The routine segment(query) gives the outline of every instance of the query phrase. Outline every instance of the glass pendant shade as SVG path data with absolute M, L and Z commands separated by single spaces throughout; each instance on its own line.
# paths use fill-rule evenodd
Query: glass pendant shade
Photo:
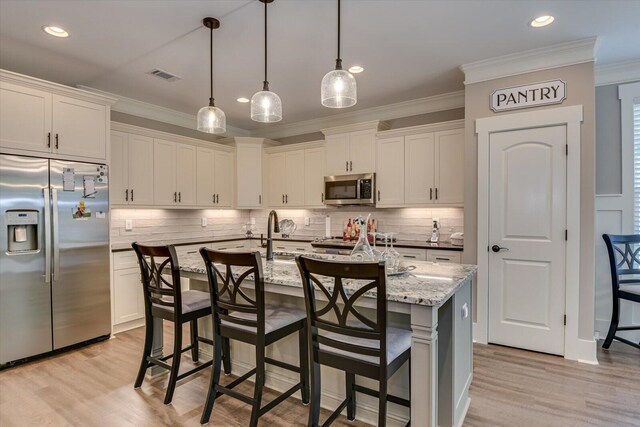
M 357 101 L 357 91 L 356 80 L 354 76 L 346 70 L 336 69 L 327 73 L 322 80 L 321 87 L 321 102 L 323 106 L 331 108 L 345 108 L 355 105 Z
M 282 120 L 282 105 L 280 97 L 275 93 L 267 90 L 263 90 L 254 94 L 251 100 L 251 119 L 256 122 L 269 123 L 278 122 Z
M 202 108 L 198 111 L 197 118 L 197 130 L 202 132 L 214 134 L 221 134 L 226 132 L 226 115 L 221 109 L 211 105 Z

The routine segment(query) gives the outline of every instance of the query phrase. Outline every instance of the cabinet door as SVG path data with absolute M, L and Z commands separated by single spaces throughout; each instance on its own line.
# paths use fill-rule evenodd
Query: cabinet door
M 196 150 L 197 154 L 196 163 L 196 202 L 198 206 L 210 207 L 215 205 L 215 174 L 214 170 L 215 160 L 215 150 L 199 147 Z
M 114 315 L 113 324 L 115 325 L 142 318 L 144 315 L 144 304 L 142 287 L 140 279 L 140 270 L 136 268 L 117 270 L 113 271 L 114 291 Z
M 405 204 L 409 205 L 414 204 L 428 204 L 435 203 L 434 186 L 434 138 L 432 133 L 426 134 L 405 136 Z
M 215 151 L 214 158 L 215 191 L 216 197 L 216 206 L 221 207 L 232 207 L 233 182 L 233 158 L 232 153 L 224 151 Z
M 53 152 L 67 155 L 97 159 L 106 159 L 106 106 L 58 95 L 53 95 L 53 135 L 52 142 Z
M 176 192 L 177 194 L 176 183 L 176 144 L 172 142 L 159 139 L 154 139 L 154 151 L 153 155 L 154 161 L 153 173 L 154 177 L 154 204 L 159 205 L 174 205 L 177 201 Z
M 363 131 L 353 132 L 350 134 L 349 155 L 349 173 L 371 173 L 375 171 L 375 152 L 376 148 L 375 143 L 375 131 L 371 130 L 367 130 Z
M 330 135 L 326 137 L 326 171 L 327 175 L 343 175 L 349 173 L 348 163 L 349 159 L 349 134 L 340 134 L 336 135 Z
M 300 207 L 304 206 L 305 198 L 305 155 L 304 150 L 297 150 L 286 153 L 286 193 L 285 204 L 289 207 Z
M 464 129 L 456 129 L 456 130 L 437 132 L 435 134 L 435 187 L 437 190 L 435 197 L 436 203 L 445 204 L 463 204 L 464 200 Z
M 129 203 L 131 205 L 154 205 L 154 142 L 153 138 L 129 133 L 128 158 Z
M 325 173 L 324 169 L 325 159 L 325 152 L 324 148 L 305 149 L 305 206 L 310 207 L 324 207 L 324 179 Z
M 0 82 L 0 147 L 40 152 L 50 152 L 49 139 L 52 135 L 51 123 L 52 115 L 51 111 L 52 105 L 52 97 L 50 93 L 4 82 Z
M 396 206 L 404 204 L 404 178 L 405 172 L 404 137 L 396 137 L 377 140 L 377 162 L 376 175 L 377 197 L 377 206 Z
M 258 144 L 238 144 L 236 149 L 237 163 L 236 175 L 237 189 L 237 201 L 236 206 L 239 208 L 257 208 L 262 207 L 262 146 Z
M 287 189 L 287 185 L 286 157 L 285 153 L 275 153 L 267 155 L 268 163 L 268 202 L 269 206 L 276 207 L 285 205 L 285 196 Z
M 196 147 L 191 145 L 181 144 L 176 144 L 176 179 L 178 195 L 178 204 L 187 206 L 196 204 Z
M 129 135 L 127 133 L 111 131 L 111 161 L 109 171 L 110 204 L 115 205 L 124 205 L 128 204 L 128 181 L 129 183 L 128 171 L 129 167 L 128 162 L 128 139 Z

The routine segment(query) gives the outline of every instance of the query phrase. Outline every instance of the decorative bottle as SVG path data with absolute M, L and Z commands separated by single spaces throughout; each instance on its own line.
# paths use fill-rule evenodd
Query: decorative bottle
M 375 261 L 375 257 L 372 249 L 370 245 L 367 237 L 367 233 L 360 231 L 359 237 L 353 250 L 351 254 L 351 259 L 362 262 L 367 261 Z M 353 221 L 358 224 L 361 230 L 366 230 L 366 225 L 370 216 L 370 213 L 366 220 L 360 216 Z

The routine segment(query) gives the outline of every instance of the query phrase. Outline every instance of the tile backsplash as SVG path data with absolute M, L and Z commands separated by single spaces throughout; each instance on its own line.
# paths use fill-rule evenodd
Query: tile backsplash
M 148 241 L 186 239 L 190 238 L 235 236 L 243 233 L 242 226 L 254 218 L 258 236 L 266 231 L 268 210 L 219 210 L 207 209 L 203 210 L 127 209 L 111 209 L 111 235 L 112 243 L 120 244 L 136 241 Z M 397 233 L 397 239 L 404 240 L 425 241 L 431 236 L 432 219 L 438 218 L 441 224 L 440 235 L 441 241 L 449 241 L 451 233 L 463 231 L 463 208 L 414 208 L 380 209 L 354 207 L 311 209 L 276 209 L 279 219 L 292 219 L 298 228 L 292 237 L 312 238 L 325 236 L 325 219 L 328 215 L 331 219 L 331 235 L 341 237 L 343 228 L 348 219 L 362 215 L 366 217 L 370 213 L 378 224 L 378 231 Z M 133 228 L 130 232 L 125 229 L 126 219 L 132 220 Z M 206 218 L 207 225 L 202 227 L 202 218 Z M 309 225 L 305 226 L 305 218 L 309 218 Z

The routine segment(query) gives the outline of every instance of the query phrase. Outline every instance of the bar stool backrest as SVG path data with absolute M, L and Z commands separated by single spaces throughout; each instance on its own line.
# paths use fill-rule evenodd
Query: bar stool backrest
M 258 337 L 264 337 L 265 329 L 265 315 L 264 280 L 262 270 L 261 256 L 259 252 L 252 252 L 236 253 L 211 250 L 203 247 L 199 250 L 205 264 L 210 287 L 215 324 L 219 327 L 221 320 L 241 326 L 256 328 Z M 249 283 L 253 278 L 254 290 L 254 298 L 247 294 L 243 288 L 246 278 Z
M 175 317 L 180 316 L 182 312 L 182 297 L 180 282 L 180 273 L 178 259 L 173 245 L 161 246 L 151 246 L 141 245 L 134 241 L 132 246 L 137 256 L 140 269 L 144 295 L 145 308 L 151 315 L 154 307 L 161 309 L 172 309 Z
M 640 235 L 618 235 L 604 234 L 603 238 L 606 244 L 609 257 L 614 295 L 616 294 L 620 285 L 640 283 Z
M 380 366 L 386 366 L 386 311 L 387 307 L 386 292 L 386 272 L 384 263 L 367 263 L 333 262 L 298 256 L 296 260 L 302 277 L 314 360 L 318 360 L 318 353 L 321 352 L 320 345 L 331 347 L 338 351 L 379 358 Z M 356 306 L 357 301 L 368 293 L 376 293 L 376 301 L 373 316 L 366 317 Z M 316 299 L 316 291 L 327 299 L 327 303 Z M 360 345 L 364 340 L 369 340 L 366 345 Z M 340 334 L 339 338 L 334 334 Z

